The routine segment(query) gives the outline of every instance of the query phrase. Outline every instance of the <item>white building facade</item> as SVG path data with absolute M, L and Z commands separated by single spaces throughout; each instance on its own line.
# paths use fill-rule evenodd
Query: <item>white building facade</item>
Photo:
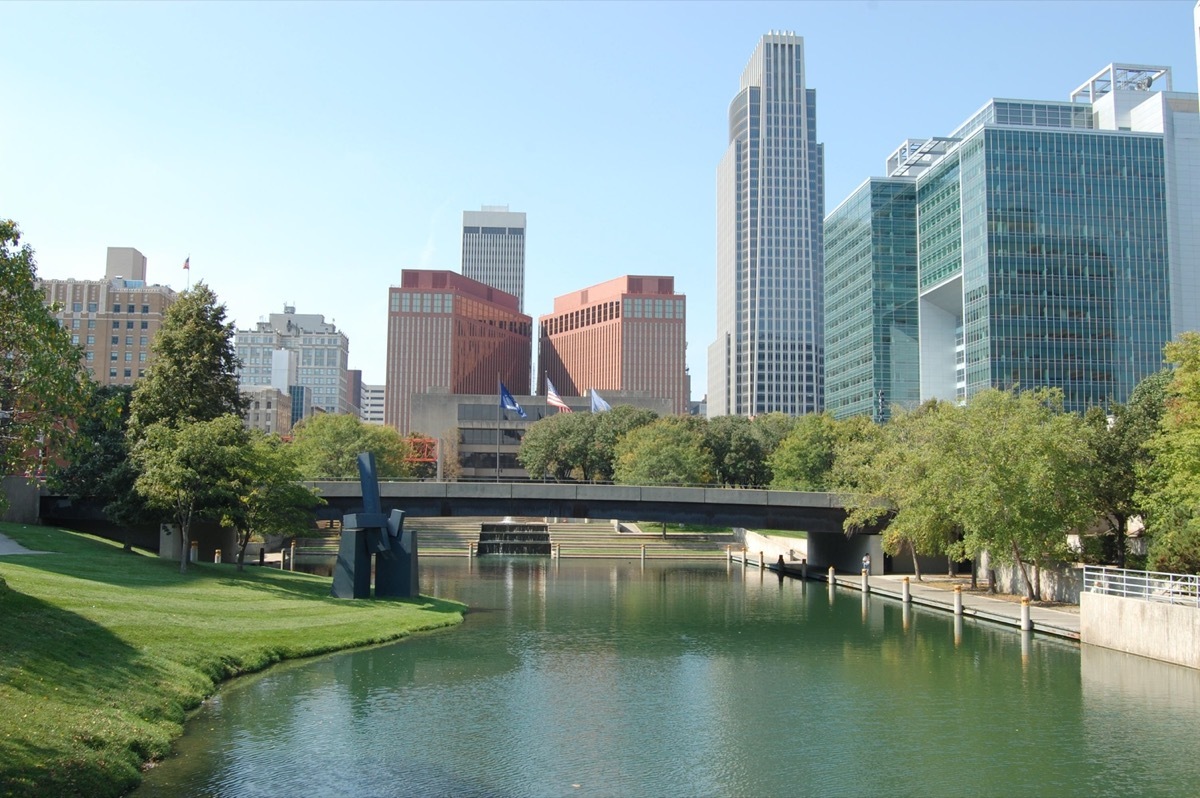
M 519 311 L 524 312 L 525 248 L 526 214 L 522 212 L 510 212 L 507 206 L 483 206 L 480 212 L 463 211 L 463 228 L 461 273 L 467 277 L 517 297 L 519 302 Z

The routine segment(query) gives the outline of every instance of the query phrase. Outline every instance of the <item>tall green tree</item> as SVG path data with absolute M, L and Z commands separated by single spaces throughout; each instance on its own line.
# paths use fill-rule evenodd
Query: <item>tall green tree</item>
M 717 471 L 717 480 L 720 484 L 743 487 L 759 487 L 769 483 L 771 474 L 763 444 L 763 436 L 756 434 L 753 422 L 745 416 L 729 415 L 708 420 L 704 432 L 705 444 L 712 454 Z
M 775 489 L 809 491 L 826 491 L 830 486 L 830 476 L 834 463 L 838 437 L 837 424 L 831 413 L 807 414 L 800 417 L 770 458 L 769 463 L 773 477 L 771 485 Z
M 184 421 L 178 424 L 159 422 L 148 426 L 143 437 L 134 445 L 132 454 L 139 473 L 134 486 L 152 508 L 166 512 L 178 527 L 181 537 L 180 572 L 187 573 L 192 527 L 197 520 L 220 521 L 236 514 L 243 496 L 249 490 L 248 477 L 252 472 L 248 434 L 239 415 L 228 414 L 206 421 Z
M 71 343 L 70 334 L 54 317 L 39 288 L 33 250 L 26 244 L 22 246 L 17 225 L 12 220 L 0 220 L 0 476 L 40 471 L 49 455 L 60 450 L 71 435 L 69 422 L 83 407 L 89 380 L 81 367 L 81 351 Z M 7 503 L 0 492 L 0 510 Z
M 712 484 L 716 478 L 716 468 L 711 452 L 704 443 L 702 419 L 686 416 L 667 416 L 628 432 L 617 442 L 614 481 L 620 484 L 653 485 L 682 484 Z
M 544 475 L 558 481 L 573 479 L 590 480 L 596 457 L 592 450 L 597 416 L 589 413 L 559 413 L 542 419 L 531 425 L 525 432 L 518 455 L 518 460 L 532 479 L 541 479 Z
M 1124 568 L 1130 519 L 1142 512 L 1138 499 L 1142 477 L 1151 461 L 1148 443 L 1157 434 L 1166 403 L 1167 388 L 1172 378 L 1171 370 L 1163 370 L 1143 379 L 1134 389 L 1127 404 L 1114 406 L 1111 417 L 1099 408 L 1090 409 L 1085 417 L 1092 436 L 1093 455 L 1096 468 L 1093 480 L 1097 510 L 1108 522 L 1111 543 L 1103 560 Z
M 145 377 L 138 382 L 133 394 L 128 432 L 136 444 L 150 426 L 161 422 L 178 425 L 186 422 L 211 420 L 226 414 L 244 415 L 246 407 L 245 400 L 239 393 L 233 323 L 226 321 L 226 310 L 209 287 L 202 282 L 182 293 L 166 312 L 162 325 L 151 344 L 154 360 Z
M 1082 528 L 1093 520 L 1094 509 L 1089 481 L 1094 472 L 1089 436 L 1082 417 L 1064 412 L 1061 391 L 1044 389 L 1017 393 L 990 389 L 976 394 L 967 404 L 961 439 L 945 454 L 954 476 L 951 504 L 963 530 L 962 551 L 973 557 L 986 550 L 997 561 L 1013 563 L 1022 575 L 1028 599 L 1040 598 L 1040 580 L 1030 577 L 1028 563 L 1044 566 L 1066 554 L 1065 539 L 1069 531 Z
M 75 420 L 76 433 L 61 453 L 63 464 L 52 469 L 50 483 L 54 489 L 73 498 L 103 502 L 103 512 L 109 521 L 125 531 L 124 542 L 127 551 L 132 549 L 131 527 L 150 519 L 144 500 L 134 487 L 137 475 L 130 453 L 127 435 L 127 427 L 132 390 L 129 386 L 101 386 L 92 382 L 86 404 Z
M 1145 482 L 1138 494 L 1150 536 L 1148 560 L 1151 569 L 1181 573 L 1200 572 L 1200 333 L 1186 332 L 1165 347 L 1166 360 L 1175 364 L 1159 429 L 1147 444 L 1153 459 L 1140 470 Z
M 299 472 L 306 480 L 358 480 L 357 457 L 361 452 L 372 452 L 375 456 L 378 477 L 382 479 L 398 479 L 411 478 L 416 472 L 416 466 L 407 459 L 410 451 L 410 443 L 391 427 L 364 423 L 356 416 L 341 414 L 320 414 L 299 423 L 294 429 L 291 444 Z
M 619 405 L 606 412 L 593 414 L 594 429 L 592 439 L 590 478 L 596 481 L 605 482 L 614 481 L 616 477 L 619 441 L 632 431 L 649 425 L 659 417 L 655 412 L 647 409 L 637 408 L 630 405 Z
M 233 527 L 237 534 L 237 570 L 243 571 L 246 547 L 253 538 L 263 539 L 271 535 L 287 535 L 305 527 L 313 507 L 325 502 L 315 492 L 301 484 L 301 474 L 295 462 L 295 449 L 286 445 L 276 436 L 269 436 L 257 431 L 251 431 L 242 473 L 237 476 L 240 487 L 236 503 L 228 507 L 222 518 L 224 525 Z

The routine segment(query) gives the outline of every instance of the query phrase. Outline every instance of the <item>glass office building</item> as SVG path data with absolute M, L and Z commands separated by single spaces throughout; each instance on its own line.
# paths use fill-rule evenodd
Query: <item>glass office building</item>
M 827 404 L 838 416 L 878 412 L 879 403 L 908 405 L 929 398 L 963 401 L 984 388 L 1060 388 L 1071 411 L 1125 401 L 1138 381 L 1162 367 L 1162 346 L 1181 330 L 1196 329 L 1196 224 L 1196 166 L 1200 132 L 1195 95 L 1173 93 L 1166 68 L 1112 65 L 1087 84 L 1093 94 L 1066 102 L 992 100 L 948 137 L 905 142 L 888 161 L 888 178 L 871 181 L 840 205 L 827 222 Z M 898 197 L 915 188 L 915 286 L 897 277 L 908 272 L 903 264 L 881 260 L 881 246 L 903 261 L 904 247 L 896 247 L 897 219 L 877 210 L 885 186 Z M 914 365 L 906 349 L 890 347 L 889 319 L 903 318 L 915 299 L 918 319 L 919 393 L 911 392 Z M 863 305 L 866 296 L 874 298 L 868 320 Z
M 877 421 L 886 421 L 894 404 L 911 405 L 919 401 L 918 356 L 916 186 L 912 179 L 871 178 L 829 215 L 825 227 L 826 257 L 825 291 L 826 409 L 839 418 L 855 415 L 869 415 Z
M 717 172 L 717 337 L 709 348 L 707 415 L 752 415 L 775 411 L 796 415 L 821 410 L 823 395 L 823 225 L 824 211 L 823 148 L 816 138 L 815 91 L 805 87 L 802 38 L 790 33 L 771 33 L 762 38 L 741 78 L 741 88 L 729 108 L 729 144 Z

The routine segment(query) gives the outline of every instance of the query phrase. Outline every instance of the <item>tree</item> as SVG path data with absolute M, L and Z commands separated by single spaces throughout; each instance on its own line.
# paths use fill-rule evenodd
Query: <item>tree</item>
M 952 490 L 947 498 L 964 532 L 960 550 L 973 556 L 985 550 L 999 561 L 1013 563 L 1021 573 L 1029 599 L 1040 598 L 1040 580 L 1030 579 L 1027 565 L 1030 561 L 1041 566 L 1065 555 L 1065 534 L 1094 520 L 1089 483 L 1093 466 L 1088 432 L 1081 417 L 1063 412 L 1062 393 L 1057 388 L 1016 393 L 990 389 L 974 395 L 966 407 L 960 438 L 943 449 L 944 466 L 952 466 Z
M 621 484 L 653 485 L 676 484 L 710 484 L 715 481 L 716 469 L 711 453 L 704 443 L 703 420 L 688 416 L 667 416 L 625 434 L 617 443 L 614 481 Z
M 416 469 L 407 459 L 410 449 L 409 443 L 392 427 L 364 423 L 356 416 L 341 414 L 320 414 L 301 422 L 294 428 L 292 444 L 296 463 L 304 480 L 358 480 L 357 457 L 361 452 L 371 452 L 375 455 L 378 476 L 382 479 L 400 479 L 412 477 Z
M 0 220 L 0 475 L 40 471 L 49 453 L 57 451 L 72 436 L 68 422 L 83 406 L 89 378 L 80 366 L 82 352 L 71 343 L 70 334 L 54 317 L 37 285 L 36 266 L 31 247 L 20 244 L 20 232 L 12 220 Z M 0 492 L 0 510 L 7 503 Z
M 239 415 L 227 414 L 208 421 L 188 421 L 178 424 L 162 421 L 149 425 L 132 452 L 139 474 L 134 486 L 151 507 L 168 513 L 177 526 L 181 537 L 180 572 L 186 574 L 190 550 L 191 528 L 196 519 L 221 520 L 237 513 L 250 471 L 248 437 Z
M 166 312 L 163 322 L 151 345 L 155 358 L 145 378 L 139 381 L 134 391 L 128 431 L 135 444 L 152 424 L 163 422 L 179 425 L 191 421 L 208 421 L 226 414 L 244 415 L 246 404 L 239 391 L 236 369 L 238 364 L 233 341 L 234 327 L 225 321 L 225 307 L 208 286 L 201 282 L 191 289 L 182 293 Z
M 809 491 L 824 491 L 828 489 L 830 473 L 834 464 L 837 435 L 836 428 L 837 423 L 829 413 L 803 415 L 772 455 L 769 462 L 773 477 L 771 485 L 774 489 Z
M 131 458 L 126 435 L 132 389 L 128 386 L 102 386 L 92 383 L 85 406 L 75 419 L 76 433 L 61 453 L 65 464 L 52 469 L 50 483 L 54 489 L 76 499 L 86 499 L 104 502 L 103 511 L 109 521 L 125 530 L 125 550 L 132 550 L 130 528 L 148 519 L 146 503 L 134 488 L 137 474 Z
M 1143 486 L 1137 497 L 1143 508 L 1150 537 L 1148 560 L 1152 569 L 1176 572 L 1200 572 L 1200 333 L 1186 332 L 1165 347 L 1166 359 L 1176 365 L 1166 392 L 1167 396 L 1159 430 L 1146 445 L 1153 459 L 1142 467 Z
M 638 408 L 628 405 L 619 405 L 606 412 L 592 414 L 594 426 L 591 442 L 589 465 L 589 478 L 597 481 L 606 482 L 614 480 L 617 467 L 617 450 L 618 442 L 631 431 L 650 424 L 658 418 L 657 414 L 651 410 Z
M 751 419 L 738 415 L 715 417 L 706 423 L 704 435 L 705 444 L 712 454 L 717 471 L 717 479 L 720 484 L 744 487 L 758 487 L 770 482 L 770 472 L 765 455 L 762 436 L 756 434 Z
M 548 476 L 558 481 L 569 479 L 575 475 L 584 480 L 590 479 L 592 465 L 591 450 L 597 415 L 585 413 L 564 413 L 560 412 L 537 421 L 525 431 L 517 458 L 532 480 Z
M 1100 408 L 1089 410 L 1085 417 L 1091 434 L 1096 473 L 1093 479 L 1097 509 L 1108 521 L 1111 534 L 1111 551 L 1104 561 L 1114 562 L 1120 567 L 1125 567 L 1126 541 L 1130 518 L 1142 512 L 1137 499 L 1140 489 L 1141 477 L 1152 459 L 1147 445 L 1158 430 L 1166 402 L 1166 391 L 1172 377 L 1170 370 L 1163 370 L 1143 379 L 1134 389 L 1127 404 L 1114 406 L 1111 418 Z
M 886 424 L 864 426 L 858 435 L 849 437 L 838 448 L 831 481 L 840 492 L 847 511 L 845 527 L 848 534 L 883 523 L 891 515 L 881 535 L 883 550 L 894 557 L 906 551 L 911 556 L 917 580 L 922 579 L 918 555 L 947 554 L 952 541 L 958 537 L 958 527 L 949 493 L 953 480 L 946 472 L 946 449 L 950 447 L 959 409 L 947 403 L 930 401 L 913 411 L 897 410 Z
M 236 529 L 238 542 L 237 569 L 243 571 L 246 547 L 253 537 L 264 539 L 270 535 L 286 535 L 303 526 L 309 520 L 312 507 L 325 503 L 315 492 L 301 484 L 301 476 L 294 459 L 294 449 L 283 444 L 279 438 L 251 431 L 242 473 L 237 480 L 241 487 L 235 504 L 227 508 L 222 518 L 223 523 Z

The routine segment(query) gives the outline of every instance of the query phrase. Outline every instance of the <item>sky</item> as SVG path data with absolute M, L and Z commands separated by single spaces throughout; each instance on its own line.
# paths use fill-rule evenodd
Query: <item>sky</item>
M 715 335 L 715 171 L 728 142 L 727 114 L 743 69 L 763 33 L 788 30 L 804 37 L 807 85 L 817 91 L 817 130 L 826 154 L 826 211 L 832 210 L 868 177 L 882 175 L 885 159 L 904 139 L 946 135 L 993 97 L 1061 100 L 1110 62 L 1170 66 L 1176 92 L 1198 89 L 1192 0 L 1065 2 L 623 2 L 278 2 L 4 3 L 0 15 L 0 217 L 16 220 L 44 278 L 103 279 L 107 246 L 135 247 L 148 257 L 148 281 L 180 289 L 201 279 L 214 289 L 237 327 L 250 327 L 287 304 L 335 323 L 350 338 L 350 363 L 370 385 L 385 381 L 387 291 L 405 268 L 460 269 L 462 211 L 498 204 L 528 214 L 525 311 L 537 321 L 559 296 L 626 274 L 671 275 L 688 302 L 688 363 L 695 400 L 706 393 L 707 349 Z

